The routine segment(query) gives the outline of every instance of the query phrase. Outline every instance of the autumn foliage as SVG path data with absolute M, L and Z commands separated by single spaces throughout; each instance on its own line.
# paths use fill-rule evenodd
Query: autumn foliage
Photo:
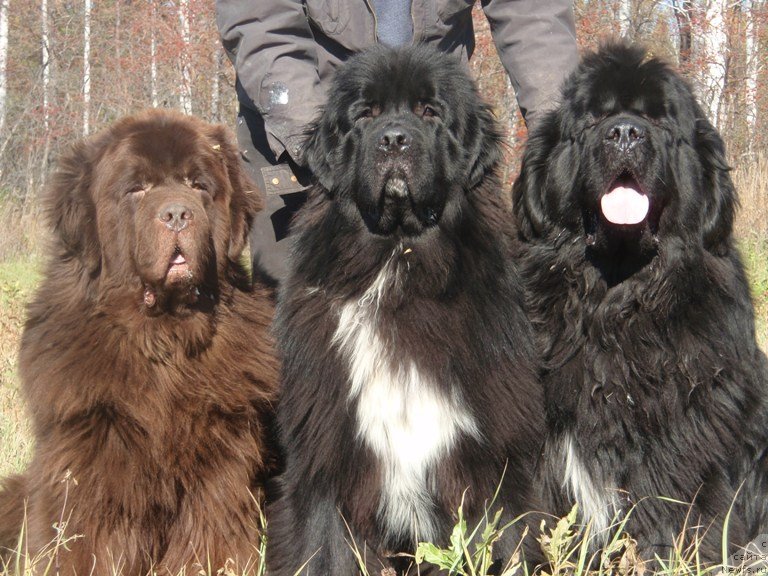
M 84 0 L 2 0 L 7 3 L 8 36 L 5 109 L 5 120 L 0 131 L 0 223 L 11 214 L 20 227 L 21 242 L 8 243 L 0 239 L 0 258 L 8 249 L 29 251 L 37 209 L 36 197 L 61 146 L 84 135 L 84 108 L 88 106 L 88 131 L 93 131 L 120 116 L 150 106 L 182 108 L 183 87 L 188 86 L 192 112 L 208 120 L 233 124 L 237 108 L 233 70 L 223 53 L 216 28 L 214 0 L 101 0 L 92 3 L 90 18 L 90 99 L 84 99 Z M 594 48 L 603 39 L 623 35 L 639 41 L 680 69 L 687 76 L 727 142 L 732 164 L 737 167 L 768 152 L 768 96 L 762 88 L 768 85 L 768 3 L 764 0 L 574 0 L 580 48 Z M 506 75 L 498 61 L 486 21 L 478 4 L 474 14 L 478 39 L 472 65 L 483 95 L 491 102 L 508 135 L 508 183 L 514 176 L 525 131 Z M 189 36 L 183 33 L 184 18 L 189 24 Z M 48 22 L 44 31 L 43 8 Z

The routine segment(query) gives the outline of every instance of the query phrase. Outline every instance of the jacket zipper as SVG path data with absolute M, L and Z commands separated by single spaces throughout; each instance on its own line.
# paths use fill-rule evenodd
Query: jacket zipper
M 370 0 L 364 0 L 364 1 L 372 15 L 374 20 L 374 43 L 378 43 L 378 24 L 377 19 L 376 12 L 371 3 Z

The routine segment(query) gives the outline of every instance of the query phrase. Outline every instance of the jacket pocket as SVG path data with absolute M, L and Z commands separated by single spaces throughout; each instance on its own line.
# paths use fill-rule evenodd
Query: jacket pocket
M 445 22 L 458 13 L 470 9 L 474 4 L 474 0 L 437 0 L 437 15 L 440 21 Z
M 349 8 L 342 10 L 341 0 L 306 0 L 305 4 L 306 8 L 307 16 L 312 24 L 328 35 L 338 35 L 347 27 L 349 20 Z

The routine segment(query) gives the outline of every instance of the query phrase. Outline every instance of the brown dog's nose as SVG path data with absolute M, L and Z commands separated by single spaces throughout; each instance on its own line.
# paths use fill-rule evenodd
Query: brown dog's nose
M 175 232 L 179 232 L 187 227 L 193 216 L 192 210 L 183 204 L 171 203 L 162 207 L 158 214 L 158 219 L 160 219 L 168 229 Z

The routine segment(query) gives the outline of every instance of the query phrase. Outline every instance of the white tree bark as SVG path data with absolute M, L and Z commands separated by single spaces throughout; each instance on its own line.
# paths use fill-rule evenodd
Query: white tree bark
M 7 105 L 7 68 L 8 46 L 8 34 L 9 0 L 0 0 L 0 132 L 1 134 L 5 126 Z
M 210 117 L 211 121 L 220 121 L 220 78 L 223 61 L 223 55 L 220 44 L 217 42 L 214 48 L 214 73 L 211 82 L 211 102 Z
M 158 86 L 157 46 L 157 0 L 149 0 L 151 12 L 150 33 L 150 79 L 151 101 L 153 109 L 159 107 Z
M 618 7 L 618 17 L 621 36 L 630 39 L 632 39 L 634 32 L 631 25 L 632 21 L 632 11 L 631 0 L 619 0 Z
M 41 26 L 42 30 L 41 39 L 41 57 L 42 79 L 43 103 L 43 122 L 46 135 L 49 131 L 50 125 L 50 70 L 51 66 L 50 57 L 50 35 L 48 13 L 48 0 L 41 0 Z
M 84 13 L 84 19 L 83 70 L 83 135 L 86 136 L 90 133 L 90 109 L 91 87 L 90 47 L 91 35 L 91 22 L 92 0 L 85 0 Z
M 756 7 L 760 4 L 759 0 L 748 0 L 744 3 L 747 14 L 746 45 L 747 71 L 746 86 L 746 109 L 748 128 L 750 133 L 754 133 L 758 114 L 757 109 L 758 72 L 759 68 L 759 55 L 756 50 L 759 45 L 758 33 L 760 32 L 756 20 Z M 749 150 L 752 152 L 754 139 L 749 138 Z
M 192 114 L 192 102 L 191 75 L 189 57 L 189 49 L 191 41 L 190 34 L 190 27 L 189 0 L 179 0 L 179 10 L 178 10 L 182 40 L 182 51 L 180 56 L 181 76 L 180 105 L 182 111 L 186 114 Z
M 720 127 L 722 123 L 721 112 L 724 86 L 726 79 L 727 36 L 726 23 L 727 0 L 711 0 L 707 3 L 703 28 L 703 33 L 699 41 L 701 53 L 705 60 L 706 67 L 703 73 L 702 83 L 703 92 L 700 97 L 708 113 L 710 119 L 716 127 Z

